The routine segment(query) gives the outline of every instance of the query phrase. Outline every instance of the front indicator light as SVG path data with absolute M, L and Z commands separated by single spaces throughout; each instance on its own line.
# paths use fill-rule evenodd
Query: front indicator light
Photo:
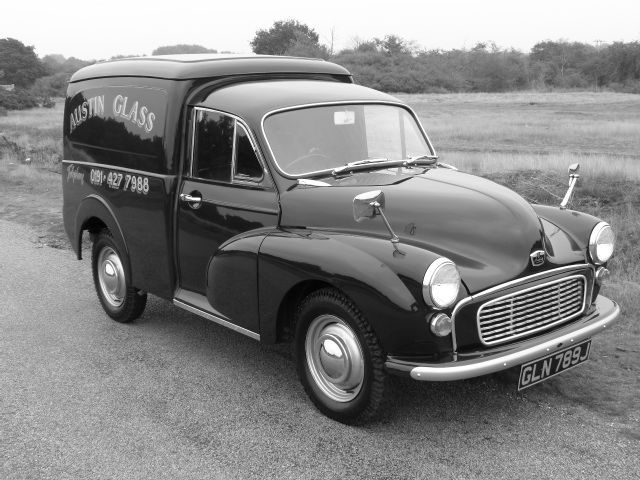
M 610 275 L 610 273 L 608 269 L 603 267 L 600 267 L 596 272 L 595 278 L 597 283 L 600 284 L 604 283 L 604 282 Z
M 439 313 L 432 317 L 430 322 L 430 326 L 431 332 L 435 335 L 439 337 L 443 337 L 447 336 L 451 333 L 452 329 L 452 322 L 451 318 L 447 314 Z

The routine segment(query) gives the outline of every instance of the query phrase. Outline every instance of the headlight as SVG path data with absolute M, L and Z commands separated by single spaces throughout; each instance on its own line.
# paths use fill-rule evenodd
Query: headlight
M 443 257 L 434 261 L 428 268 L 424 277 L 423 284 L 423 296 L 426 303 L 431 306 L 437 309 L 443 309 L 452 305 L 455 301 L 458 295 L 460 283 L 460 276 L 454 263 L 450 260 Z
M 592 230 L 589 241 L 589 254 L 592 261 L 596 264 L 600 265 L 608 261 L 611 257 L 613 253 L 615 240 L 614 234 L 609 224 L 605 222 L 600 222 Z

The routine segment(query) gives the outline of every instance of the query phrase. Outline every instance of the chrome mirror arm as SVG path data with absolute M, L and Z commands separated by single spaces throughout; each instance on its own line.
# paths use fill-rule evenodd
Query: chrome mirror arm
M 563 199 L 560 204 L 560 209 L 565 210 L 571 201 L 574 191 L 575 186 L 580 175 L 578 173 L 580 165 L 577 163 L 570 165 L 568 170 L 569 172 L 569 186 L 567 191 Z
M 393 254 L 406 255 L 398 247 L 400 240 L 393 230 L 389 222 L 384 213 L 380 203 L 375 201 L 370 204 L 375 209 L 376 213 L 380 215 L 383 221 L 391 236 L 390 240 L 395 250 Z

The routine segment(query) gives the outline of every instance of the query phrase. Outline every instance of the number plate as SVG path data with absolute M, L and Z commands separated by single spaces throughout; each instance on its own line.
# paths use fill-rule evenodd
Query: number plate
M 518 390 L 522 390 L 545 380 L 585 362 L 588 358 L 590 350 L 591 338 L 581 343 L 523 365 L 521 367 L 518 385 Z

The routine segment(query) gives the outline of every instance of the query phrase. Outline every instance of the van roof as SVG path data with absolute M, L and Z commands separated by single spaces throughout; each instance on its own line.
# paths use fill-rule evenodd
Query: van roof
M 217 89 L 210 93 L 198 106 L 204 107 L 231 113 L 239 116 L 252 124 L 258 125 L 264 115 L 270 112 L 284 108 L 348 102 L 353 104 L 370 102 L 381 103 L 401 103 L 398 99 L 382 92 L 351 83 L 346 83 L 318 80 L 300 80 L 290 79 L 286 80 L 254 81 L 238 83 Z
M 339 65 L 319 59 L 279 56 L 244 54 L 186 54 L 182 55 L 171 55 L 127 58 L 98 63 L 82 68 L 70 78 L 71 83 L 90 79 L 112 77 L 145 77 L 175 80 L 183 80 L 201 78 L 219 77 L 233 75 L 272 73 L 299 73 L 341 75 L 351 76 L 349 71 Z

